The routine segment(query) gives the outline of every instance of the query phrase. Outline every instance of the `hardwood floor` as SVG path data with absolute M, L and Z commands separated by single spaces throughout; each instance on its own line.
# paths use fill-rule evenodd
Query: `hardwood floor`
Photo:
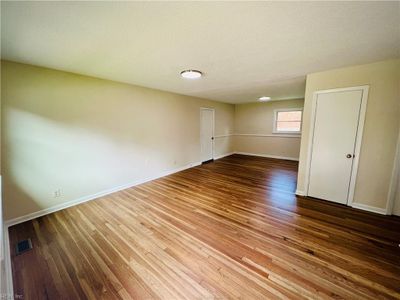
M 323 201 L 295 196 L 297 162 L 238 155 L 233 155 L 214 162 L 187 170 L 9 228 L 15 293 L 29 299 L 148 299 L 153 298 L 176 299 L 238 298 L 251 299 L 294 299 L 309 298 L 318 299 L 335 298 L 358 299 L 400 299 L 400 218 L 376 215 Z M 34 250 L 15 257 L 16 241 L 31 237 Z

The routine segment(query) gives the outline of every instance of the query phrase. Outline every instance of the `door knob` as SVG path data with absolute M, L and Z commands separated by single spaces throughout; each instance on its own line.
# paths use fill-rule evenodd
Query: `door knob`
M 348 158 L 352 158 L 352 155 L 351 154 L 347 154 L 346 157 Z

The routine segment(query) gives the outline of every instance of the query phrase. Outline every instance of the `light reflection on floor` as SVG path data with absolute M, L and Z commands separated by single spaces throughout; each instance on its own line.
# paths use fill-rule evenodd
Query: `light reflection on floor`
M 268 203 L 272 204 L 280 205 L 278 204 L 292 205 L 296 204 L 296 197 L 295 193 L 297 182 L 297 172 L 290 171 L 284 170 L 272 170 L 267 176 L 265 180 L 266 184 L 270 187 L 265 195 L 265 199 L 268 199 Z

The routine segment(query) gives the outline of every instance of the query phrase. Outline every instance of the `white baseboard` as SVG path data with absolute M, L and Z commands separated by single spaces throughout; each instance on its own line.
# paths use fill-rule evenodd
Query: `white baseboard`
M 13 289 L 12 273 L 11 260 L 8 227 L 27 221 L 73 206 L 119 191 L 125 189 L 147 182 L 153 180 L 197 166 L 201 164 L 200 162 L 195 162 L 176 169 L 171 170 L 163 172 L 159 175 L 144 179 L 133 182 L 113 188 L 99 192 L 95 194 L 86 196 L 51 207 L 3 222 L 4 224 L 4 256 L 5 270 L 6 282 L 5 293 L 10 299 L 14 296 Z
M 51 213 L 95 199 L 118 191 L 132 187 L 137 185 L 169 175 L 189 168 L 197 166 L 201 164 L 201 162 L 195 162 L 176 169 L 171 170 L 167 171 L 161 173 L 156 176 L 151 177 L 142 179 L 109 189 L 90 195 L 85 196 L 57 205 L 48 208 L 15 218 L 4 221 L 6 229 L 11 226 L 31 220 Z M 298 161 L 297 158 L 277 156 L 258 154 L 243 152 L 230 152 L 216 157 L 213 159 L 219 159 L 223 157 L 235 154 L 239 154 L 272 158 L 280 159 L 293 160 Z
M 264 154 L 260 154 L 245 152 L 235 152 L 235 154 L 247 155 L 252 156 L 262 157 L 278 159 L 289 160 L 295 161 L 299 161 L 299 158 L 292 157 L 288 157 L 272 155 Z
M 363 204 L 353 202 L 351 205 L 351 207 L 356 208 L 362 210 L 363 210 L 380 214 L 386 215 L 387 213 L 386 209 L 375 207 Z
M 5 221 L 6 228 L 21 223 L 55 212 L 63 209 L 83 203 L 122 190 L 144 183 L 150 181 L 182 171 L 186 169 L 191 168 L 197 166 L 201 164 L 200 162 L 195 162 L 176 169 L 171 170 L 163 172 L 155 176 L 147 178 L 142 179 L 119 186 L 99 192 L 94 194 L 81 197 L 77 199 L 73 200 L 57 205 L 35 212 L 22 216 Z
M 215 157 L 214 156 L 214 160 L 217 160 L 221 158 L 229 156 L 235 154 L 235 152 L 231 152 L 227 153 L 224 154 L 220 155 L 219 155 Z
M 353 203 L 349 205 L 350 207 L 362 210 L 380 214 L 385 215 L 387 215 L 387 213 L 386 209 L 375 207 L 363 204 L 357 203 Z M 305 196 L 305 192 L 297 189 L 295 192 L 295 194 L 301 196 Z

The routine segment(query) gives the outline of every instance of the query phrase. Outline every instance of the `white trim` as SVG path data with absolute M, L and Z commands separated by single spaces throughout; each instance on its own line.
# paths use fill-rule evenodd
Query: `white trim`
M 368 89 L 369 89 L 369 85 L 363 85 L 359 86 L 356 86 L 340 88 L 336 88 L 323 90 L 315 91 L 314 93 L 322 94 L 338 92 L 342 92 L 358 90 L 363 89 L 361 90 Z
M 1 264 L 0 277 L 0 299 L 2 295 L 6 299 L 14 299 L 13 294 L 13 284 L 11 268 L 11 262 L 8 229 L 4 224 L 3 220 L 1 191 L 2 185 L 2 178 L 0 175 L 0 237 L 1 235 L 0 242 L 0 260 Z
M 391 179 L 389 189 L 386 208 L 386 214 L 390 215 L 393 214 L 395 198 L 396 198 L 400 179 L 400 127 L 399 130 L 399 134 L 397 142 L 396 150 L 394 158 L 394 164 L 393 166 Z
M 304 191 L 297 189 L 296 188 L 295 195 L 304 196 L 305 195 Z
M 301 138 L 301 134 L 266 134 L 234 134 L 232 135 L 239 136 L 257 137 L 266 137 L 283 138 Z
M 4 238 L 3 230 L 2 230 L 4 226 L 3 222 L 3 218 L 2 207 L 3 206 L 2 201 L 2 189 L 1 191 L 2 185 L 2 178 L 0 174 L 0 261 L 3 260 L 4 256 Z M 1 279 L 0 277 L 0 288 L 3 288 L 2 287 L 1 284 Z M 0 294 L 1 293 L 1 289 L 0 290 Z M 1 275 L 1 270 L 0 273 Z
M 9 220 L 5 221 L 6 228 L 26 221 L 27 221 L 49 214 L 63 209 L 96 199 L 97 198 L 108 195 L 112 193 L 132 187 L 150 181 L 166 176 L 197 166 L 201 164 L 200 162 L 194 162 L 196 163 L 191 163 L 182 167 L 168 171 L 162 172 L 161 174 L 151 177 L 139 180 L 119 186 L 99 192 L 94 194 L 81 197 L 77 199 L 73 200 L 57 205 L 35 212 Z
M 223 135 L 218 135 L 214 136 L 215 139 L 220 138 L 222 138 L 234 136 L 234 134 L 227 134 Z
M 357 177 L 359 161 L 361 151 L 362 141 L 364 130 L 365 119 L 367 107 L 369 89 L 369 85 L 361 87 L 362 91 L 362 99 L 360 111 L 356 140 L 353 163 L 350 181 L 348 200 L 347 204 L 350 205 L 354 202 L 354 196 L 355 188 Z
M 118 191 L 122 190 L 157 179 L 166 176 L 188 169 L 194 167 L 201 165 L 201 162 L 195 162 L 173 170 L 162 172 L 161 174 L 151 177 L 139 180 L 102 191 L 94 194 L 81 197 L 77 199 L 73 200 L 57 205 L 35 212 L 22 216 L 5 221 L 5 227 L 8 233 L 8 227 L 28 221 L 51 213 L 86 202 L 111 194 Z M 270 158 L 289 160 L 298 161 L 298 158 L 270 155 L 264 154 L 260 154 L 245 152 L 231 152 L 218 156 L 214 159 L 219 159 L 230 155 L 237 154 Z M 6 256 L 6 250 L 5 253 Z
M 310 126 L 309 133 L 309 138 L 307 148 L 306 166 L 305 171 L 304 195 L 304 196 L 308 196 L 309 179 L 310 173 L 311 163 L 312 149 L 314 134 L 314 127 L 316 115 L 316 106 L 317 94 L 315 93 L 314 92 L 313 97 L 311 104 Z
M 358 169 L 359 160 L 361 149 L 363 133 L 368 97 L 369 85 L 363 85 L 365 86 L 360 86 L 343 88 L 324 90 L 314 92 L 312 101 L 311 110 L 310 128 L 307 155 L 306 167 L 305 182 L 305 195 L 308 196 L 309 190 L 309 180 L 311 164 L 311 160 L 312 150 L 314 135 L 314 130 L 316 114 L 316 107 L 317 99 L 319 94 L 334 93 L 339 92 L 360 90 L 362 91 L 362 95 L 358 126 L 356 138 L 356 142 L 354 152 L 355 156 L 353 162 L 352 170 L 350 180 L 349 191 L 347 199 L 347 205 L 352 206 L 354 196 L 354 192 Z
M 284 138 L 301 138 L 301 134 L 261 134 L 255 133 L 257 134 L 247 133 L 230 133 L 232 134 L 218 135 L 214 136 L 215 139 L 219 138 L 223 138 L 235 136 L 239 136 L 256 137 L 265 137 Z
M 247 155 L 252 156 L 263 157 L 268 158 L 281 159 L 286 160 L 299 161 L 299 158 L 291 157 L 278 156 L 265 154 L 260 154 L 245 152 L 235 152 L 235 154 Z
M 4 252 L 4 258 L 5 278 L 5 284 L 6 282 L 5 290 L 5 294 L 7 295 L 6 299 L 14 299 L 13 281 L 12 274 L 11 258 L 10 247 L 9 239 L 8 226 L 4 226 L 4 247 L 5 245 Z
M 274 111 L 273 130 L 273 134 L 286 134 L 299 135 L 301 134 L 302 126 L 303 114 L 303 108 L 282 108 L 280 109 L 275 109 Z M 278 131 L 276 127 L 277 123 L 277 116 L 279 112 L 287 112 L 290 111 L 300 111 L 302 112 L 301 114 L 300 127 L 299 131 L 294 131 L 296 132 L 290 131 Z
M 350 206 L 353 208 L 359 209 L 362 210 L 367 211 L 384 215 L 386 215 L 386 209 L 375 207 L 359 203 L 352 202 Z
M 21 223 L 70 207 L 99 198 L 118 191 L 132 187 L 140 184 L 166 176 L 194 167 L 198 166 L 202 163 L 198 162 L 195 162 L 173 170 L 163 172 L 159 175 L 140 180 L 103 191 L 95 194 L 86 196 L 58 205 L 48 208 L 32 213 L 6 221 L 4 223 L 4 227 L 2 228 L 4 231 L 4 250 L 5 278 L 6 285 L 5 289 L 5 294 L 8 296 L 14 295 L 13 288 L 12 272 L 11 261 L 11 256 L 10 249 L 8 227 Z
M 216 160 L 232 155 L 236 153 L 234 152 L 230 152 L 228 153 L 224 153 L 226 154 L 219 155 L 214 158 L 214 160 Z
M 137 185 L 145 183 L 159 178 L 173 174 L 187 169 L 201 165 L 201 162 L 195 162 L 173 170 L 162 172 L 161 174 L 151 177 L 139 180 L 102 191 L 94 194 L 81 197 L 77 199 L 73 200 L 57 205 L 35 212 L 22 216 L 5 221 L 5 229 L 8 234 L 8 227 L 28 221 L 51 213 L 64 209 L 102 197 L 116 192 L 122 190 L 133 187 Z M 258 154 L 245 152 L 232 152 L 217 156 L 216 158 L 219 159 L 234 154 L 238 154 L 254 156 L 289 160 L 298 161 L 298 158 L 278 156 L 262 154 Z M 6 255 L 7 248 L 6 246 L 5 253 L 5 257 Z
M 201 142 L 202 144 L 201 135 L 201 130 L 202 112 L 204 110 L 208 110 L 212 111 L 213 115 L 212 121 L 213 119 L 212 134 L 212 155 L 211 159 L 214 159 L 215 143 L 215 109 L 213 108 L 204 107 L 200 107 L 200 133 L 199 137 L 200 141 L 200 161 L 202 160 L 201 153 Z

